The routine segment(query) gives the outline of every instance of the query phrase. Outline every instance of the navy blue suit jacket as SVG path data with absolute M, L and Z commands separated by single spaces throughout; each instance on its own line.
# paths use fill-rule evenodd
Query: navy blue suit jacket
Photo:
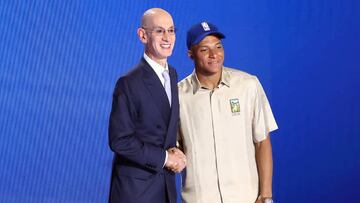
M 175 69 L 169 66 L 169 72 L 171 80 L 172 101 L 171 108 L 164 88 L 155 72 L 146 61 L 142 58 L 140 62 L 127 74 L 119 79 L 114 90 L 113 97 L 112 109 L 109 122 L 109 143 L 111 150 L 115 153 L 113 164 L 109 202 L 114 203 L 148 203 L 176 202 L 175 174 L 163 167 L 167 148 L 175 147 L 179 118 L 179 107 L 177 83 L 177 74 Z

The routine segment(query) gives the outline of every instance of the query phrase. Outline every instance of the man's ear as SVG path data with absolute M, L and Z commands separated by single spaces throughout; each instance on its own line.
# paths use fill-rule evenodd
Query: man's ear
M 146 44 L 147 42 L 147 37 L 145 29 L 141 28 L 139 28 L 138 27 L 137 32 L 138 37 L 143 44 Z
M 188 57 L 192 59 L 193 59 L 193 52 L 190 48 L 188 51 Z

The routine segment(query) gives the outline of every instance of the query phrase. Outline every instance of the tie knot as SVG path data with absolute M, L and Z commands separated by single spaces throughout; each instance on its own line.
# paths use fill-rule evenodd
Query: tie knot
M 162 73 L 162 77 L 163 76 L 165 80 L 169 80 L 169 71 L 168 70 L 164 70 Z

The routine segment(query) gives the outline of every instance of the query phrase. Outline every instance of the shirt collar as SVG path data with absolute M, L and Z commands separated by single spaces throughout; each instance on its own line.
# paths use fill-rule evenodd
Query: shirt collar
M 159 64 L 153 60 L 148 56 L 147 56 L 145 52 L 143 55 L 144 58 L 147 62 L 152 68 L 155 72 L 156 74 L 161 76 L 164 71 L 164 70 L 168 70 L 168 65 L 166 62 L 165 67 Z
M 224 85 L 228 87 L 230 87 L 230 80 L 231 76 L 229 72 L 223 67 L 222 66 L 222 70 L 221 79 L 218 87 L 220 87 L 220 85 Z M 194 94 L 201 88 L 206 88 L 204 87 L 203 87 L 198 79 L 197 74 L 196 76 L 195 68 L 191 76 L 191 80 L 193 88 L 193 94 Z

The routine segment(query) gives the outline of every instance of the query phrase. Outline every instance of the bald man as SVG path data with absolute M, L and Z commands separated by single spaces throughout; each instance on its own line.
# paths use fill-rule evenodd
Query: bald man
M 151 8 L 144 13 L 141 22 L 141 26 L 137 31 L 138 36 L 144 47 L 144 54 L 140 61 L 132 70 L 117 81 L 114 91 L 112 109 L 109 121 L 109 144 L 114 156 L 109 203 L 148 203 L 176 202 L 175 173 L 183 170 L 186 164 L 186 157 L 179 149 L 175 148 L 179 117 L 179 107 L 176 70 L 167 63 L 167 59 L 172 53 L 175 41 L 175 28 L 171 15 L 163 9 Z

